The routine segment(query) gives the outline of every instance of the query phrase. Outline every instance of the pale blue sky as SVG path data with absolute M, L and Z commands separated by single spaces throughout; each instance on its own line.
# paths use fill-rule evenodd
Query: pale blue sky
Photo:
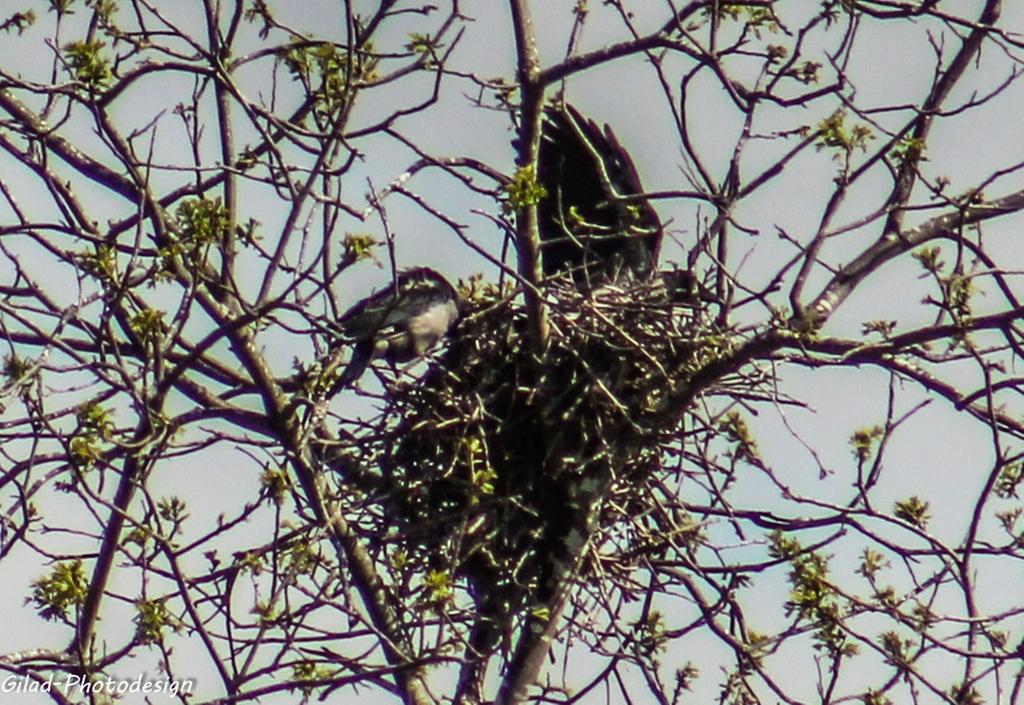
M 763 404 L 750 420 L 766 460 L 797 494 L 841 505 L 851 499 L 854 464 L 847 441 L 854 430 L 884 421 L 888 378 L 873 367 L 810 370 L 783 364 L 778 369 L 782 389 L 808 406 L 784 410 Z M 874 500 L 879 509 L 915 493 L 932 502 L 933 532 L 955 546 L 961 538 L 969 506 L 993 460 L 986 429 L 936 400 L 909 419 L 892 437 Z M 610 123 L 634 158 L 648 190 L 689 189 L 681 169 L 681 147 L 654 74 L 640 58 L 630 58 L 591 70 L 571 80 L 567 96 L 597 121 Z M 759 234 L 739 237 L 729 264 L 750 286 L 761 286 L 795 250 L 777 236 L 777 227 L 803 242 L 815 231 L 823 204 L 833 191 L 836 163 L 811 149 L 794 161 L 780 179 L 738 206 L 736 219 Z M 960 193 L 988 174 L 1024 160 L 1024 88 L 1019 80 L 989 104 L 937 124 L 927 153 L 926 174 L 950 176 L 950 193 Z M 865 19 L 847 71 L 857 89 L 857 105 L 871 107 L 917 103 L 928 89 L 934 58 L 925 32 L 904 21 L 891 26 Z M 435 156 L 473 156 L 508 174 L 513 170 L 512 132 L 504 114 L 472 108 L 469 83 L 451 80 L 434 108 L 396 123 L 396 130 Z M 259 462 L 225 445 L 203 457 L 203 466 L 185 462 L 152 483 L 156 491 L 187 497 L 191 510 L 190 531 L 201 534 L 221 512 L 230 515 L 255 496 Z M 865 320 L 897 319 L 900 331 L 926 324 L 932 314 L 919 303 L 932 290 L 915 261 L 905 258 L 885 266 L 865 289 L 854 294 L 829 322 L 824 334 L 856 337 Z M 456 279 L 479 271 L 492 280 L 497 272 L 443 225 L 404 198 L 392 194 L 385 202 L 401 266 L 428 265 Z M 505 4 L 476 0 L 462 5 L 470 21 L 451 67 L 512 81 L 514 56 Z M 61 648 L 69 636 L 66 628 L 43 622 L 21 601 L 30 582 L 44 570 L 37 557 L 23 550 L 0 563 L 9 627 L 0 634 L 0 653 L 40 646 Z M 708 77 L 696 81 L 686 101 L 693 142 L 719 179 L 742 123 L 718 84 Z M 504 234 L 475 208 L 496 216 L 500 207 L 434 170 L 424 170 L 407 185 L 452 218 L 468 225 L 467 235 L 494 255 L 500 253 Z M 158 161 L 183 162 L 180 122 L 170 114 L 176 102 L 189 98 L 189 81 L 171 78 L 122 99 L 112 113 L 130 127 L 143 126 L 163 111 L 155 149 Z M 377 137 L 357 143 L 366 156 L 343 185 L 346 202 L 364 209 L 368 181 L 379 190 L 397 178 L 416 157 L 391 138 Z M 48 81 L 51 51 L 44 43 L 55 17 L 36 1 L 38 24 L 22 36 L 0 35 L 0 61 L 29 80 Z M 703 668 L 692 702 L 713 702 L 721 682 L 715 659 L 730 662 L 718 640 L 698 633 L 674 643 L 663 659 L 667 668 L 693 658 Z M 752 628 L 770 632 L 784 622 L 785 571 L 777 567 L 742 592 Z M 1019 606 L 1024 568 L 980 563 L 977 593 L 984 614 Z M 276 7 L 277 18 L 324 39 L 342 39 L 341 12 L 335 2 L 320 0 Z M 575 2 L 533 2 L 542 58 L 548 64 L 563 56 Z M 806 643 L 795 643 L 766 661 L 768 671 L 800 698 L 814 700 L 812 653 Z M 657 206 L 676 243 L 666 248 L 665 261 L 679 260 L 694 241 L 697 222 L 711 211 L 689 200 L 658 201 Z M 1004 268 L 1024 272 L 1020 214 L 985 226 L 986 243 Z M 990 46 L 950 101 L 954 104 L 992 89 L 1007 77 L 1011 63 Z M 353 124 L 368 124 L 429 90 L 429 83 L 416 76 L 356 108 Z M 815 125 L 837 105 L 832 100 L 806 109 L 763 109 L 752 129 L 761 134 Z M 770 483 L 753 471 L 742 478 L 733 500 L 788 515 L 810 512 L 809 507 L 782 500 Z M 241 193 L 241 220 L 256 218 L 269 238 L 283 222 L 282 206 L 261 188 L 245 186 Z M 593 48 L 628 37 L 610 9 L 594 1 L 582 47 Z M 835 222 L 854 221 L 877 206 L 888 183 L 881 173 L 853 190 Z M 865 540 L 853 532 L 827 549 L 835 555 L 834 569 L 861 595 L 867 588 L 853 572 Z M 841 265 L 879 235 L 875 221 L 832 241 L 822 255 L 831 265 Z M 265 340 L 267 356 L 282 374 L 311 350 L 299 340 L 277 333 Z M 338 296 L 352 302 L 388 279 L 387 270 L 362 264 L 344 279 Z M 203 654 L 184 639 L 176 645 L 205 697 L 219 692 Z M 272 62 L 265 59 L 239 72 L 239 84 L 250 100 L 271 93 Z M 742 164 L 744 177 L 759 172 L 784 150 L 779 140 L 752 143 Z M 380 51 L 400 49 L 422 19 L 412 15 L 387 27 L 374 44 Z M 709 526 L 709 535 L 732 547 L 726 556 L 764 555 L 764 543 L 743 543 L 722 522 Z M 161 12 L 193 31 L 199 25 L 196 4 L 156 0 Z M 67 496 L 51 494 L 40 500 L 40 510 L 66 518 L 70 527 L 80 506 Z M 115 643 L 132 629 L 128 612 L 106 612 L 100 634 Z M 47 205 L 31 182 L 10 184 L 25 207 L 45 220 Z M 263 512 L 252 517 L 238 544 L 259 541 L 273 518 Z M 656 24 L 668 4 L 636 4 L 641 32 Z M 920 390 L 908 383 L 897 388 L 897 416 L 922 401 Z M 995 197 L 1024 188 L 1024 171 L 1020 170 L 985 190 Z M 343 216 L 337 230 L 381 234 L 380 223 Z M 777 3 L 784 20 L 795 26 L 811 4 L 794 0 Z M 1024 29 L 1024 5 L 1011 1 L 1004 10 L 1003 27 Z M 367 413 L 367 402 L 346 396 L 334 404 L 338 413 Z M 831 475 L 821 480 L 814 460 L 783 423 L 816 450 Z M 666 610 L 670 628 L 690 619 L 677 599 Z M 767 311 L 755 305 L 736 314 L 745 323 L 766 321 Z M 885 127 L 903 124 L 907 109 L 876 114 Z M 908 572 L 896 564 L 888 580 L 899 589 L 909 588 Z M 822 31 L 807 44 L 825 49 L 837 43 L 835 33 Z M 948 10 L 972 17 L 980 1 L 959 0 Z M 692 65 L 667 61 L 666 75 L 675 82 Z M 827 280 L 827 270 L 819 267 L 804 296 L 809 297 Z M 79 293 L 66 282 L 53 282 L 53 292 L 71 300 Z M 952 379 L 976 385 L 978 372 L 967 365 Z M 869 668 L 843 685 L 858 688 L 878 674 Z M 62 42 L 77 38 L 83 13 L 66 26 Z M 86 145 L 96 144 L 84 119 L 74 129 Z M 1005 302 L 992 292 L 976 303 L 981 311 Z M 179 184 L 184 177 L 174 172 L 154 176 L 158 183 Z M 99 213 L 108 197 L 98 189 L 89 202 Z M 18 695 L 15 705 L 35 705 L 49 700 Z M 585 658 L 575 676 L 601 665 Z M 600 688 L 581 703 L 606 702 Z M 14 171 L 10 158 L 0 154 L 0 171 Z M 207 138 L 209 166 L 216 162 L 213 139 Z M 43 538 L 59 546 L 73 539 L 62 536 Z M 944 597 L 939 601 L 958 613 L 963 607 Z M 785 307 L 787 285 L 772 303 Z M 248 49 L 259 49 L 259 41 L 249 30 Z M 340 692 L 327 699 L 330 704 L 348 701 Z M 0 205 L 0 219 L 11 218 L 6 205 Z M 188 567 L 201 571 L 200 555 Z M 132 585 L 113 583 L 131 595 Z M 1021 639 L 1020 616 L 1012 622 Z M 284 696 L 264 702 L 294 702 Z M 910 224 L 934 215 L 928 210 Z M 639 13 L 656 6 L 656 16 Z

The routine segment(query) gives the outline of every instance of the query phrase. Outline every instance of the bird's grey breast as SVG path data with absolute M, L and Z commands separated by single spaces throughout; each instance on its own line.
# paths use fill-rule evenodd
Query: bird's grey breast
M 403 271 L 394 286 L 382 290 L 363 300 L 343 315 L 340 322 L 345 334 L 365 350 L 367 359 L 383 357 L 393 363 L 410 361 L 423 356 L 447 336 L 460 317 L 460 298 L 458 293 L 442 275 L 426 268 Z
M 436 302 L 421 313 L 410 318 L 408 322 L 408 332 L 411 356 L 415 357 L 423 355 L 440 342 L 455 324 L 459 316 L 459 308 L 456 300 L 447 298 L 442 301 Z

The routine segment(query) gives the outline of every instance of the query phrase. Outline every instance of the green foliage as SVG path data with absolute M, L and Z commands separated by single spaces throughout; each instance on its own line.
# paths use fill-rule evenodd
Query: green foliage
M 926 528 L 928 522 L 930 518 L 930 504 L 915 495 L 905 500 L 899 500 L 894 505 L 894 514 L 899 518 L 922 529 Z
M 280 53 L 280 58 L 295 81 L 299 82 L 309 94 L 316 99 L 317 114 L 320 118 L 329 119 L 349 103 L 351 91 L 361 82 L 370 80 L 374 77 L 377 60 L 369 55 L 373 48 L 368 44 L 351 54 L 346 48 L 329 42 L 313 42 L 301 41 Z
M 917 260 L 926 271 L 933 274 L 937 274 L 945 267 L 945 263 L 940 259 L 941 255 L 941 249 L 937 246 L 932 247 L 927 247 L 919 249 L 913 252 L 912 256 Z
M 815 552 L 805 552 L 796 539 L 785 536 L 782 532 L 776 531 L 771 536 L 770 556 L 787 560 L 791 566 L 789 577 L 791 586 L 790 599 L 786 604 L 786 614 L 796 614 L 799 619 L 808 621 L 815 626 L 814 636 L 817 647 L 835 656 L 851 655 L 856 652 L 856 645 L 848 643 L 840 624 L 843 611 L 840 602 L 840 596 L 829 580 L 829 562 L 825 555 Z
M 751 6 L 739 3 L 718 3 L 718 9 L 719 17 L 744 22 L 746 26 L 754 31 L 755 36 L 760 37 L 760 30 L 764 29 L 772 33 L 778 33 L 781 28 L 771 8 L 759 6 Z M 706 7 L 705 14 L 709 15 L 712 10 Z
M 1010 641 L 1010 634 L 1008 631 L 1000 630 L 990 629 L 985 632 L 985 635 L 992 646 L 999 650 L 1005 650 Z
M 98 402 L 91 401 L 83 404 L 77 409 L 76 416 L 80 432 L 92 432 L 105 439 L 109 439 L 112 435 L 113 425 L 111 418 L 111 411 L 101 406 Z
M 870 580 L 874 580 L 878 572 L 882 569 L 890 565 L 882 554 L 870 548 L 865 548 L 862 553 L 862 559 L 857 572 Z
M 634 644 L 641 656 L 648 658 L 652 658 L 665 649 L 668 639 L 662 614 L 656 610 L 651 610 L 646 617 L 638 620 L 633 625 L 633 632 Z
M 124 545 L 129 545 L 133 544 L 145 550 L 152 545 L 153 531 L 143 527 L 135 527 L 125 535 Z
M 761 701 L 752 690 L 745 677 L 745 671 L 732 671 L 728 675 L 724 683 L 722 684 L 721 691 L 718 698 L 718 702 L 727 705 L 758 705 Z
M 925 605 L 920 603 L 915 602 L 914 606 L 911 612 L 911 622 L 918 633 L 924 633 L 938 622 L 938 616 Z
M 3 374 L 7 379 L 9 383 L 14 383 L 31 372 L 33 367 L 31 362 L 12 353 L 4 357 Z
M 118 33 L 111 23 L 113 15 L 117 12 L 118 6 L 118 0 L 86 0 L 86 4 L 93 12 L 99 25 L 116 36 Z
M 949 690 L 950 699 L 957 705 L 983 705 L 985 701 L 975 687 L 969 683 L 962 683 L 962 684 L 951 686 Z
M 880 644 L 888 662 L 895 667 L 902 673 L 906 672 L 913 661 L 911 654 L 914 642 L 910 639 L 902 639 L 896 631 L 886 631 L 880 635 Z
M 410 557 L 406 550 L 400 548 L 395 550 L 391 557 L 390 564 L 393 569 L 400 571 L 411 565 Z
M 35 22 L 36 18 L 35 13 L 31 10 L 23 12 L 17 12 L 0 23 L 0 31 L 8 32 L 14 31 L 21 35 Z
M 438 49 L 442 48 L 443 44 L 439 43 L 436 39 L 427 34 L 419 33 L 413 33 L 409 35 L 409 42 L 405 45 L 406 51 L 426 57 L 433 57 Z
M 52 622 L 60 619 L 69 620 L 69 610 L 81 606 L 87 593 L 87 584 L 82 562 L 79 558 L 73 561 L 64 561 L 57 563 L 50 575 L 38 579 L 33 582 L 32 600 L 42 617 Z
M 293 665 L 293 676 L 296 681 L 307 681 L 315 679 L 316 665 L 309 662 L 301 662 Z
M 260 575 L 265 568 L 264 561 L 261 555 L 253 551 L 248 551 L 238 559 L 238 567 L 242 570 L 249 571 L 253 575 Z
M 298 540 L 290 545 L 286 555 L 286 559 L 290 572 L 294 575 L 309 575 L 318 567 L 324 563 L 324 559 L 316 543 L 306 540 Z
M 141 342 L 146 345 L 156 343 L 159 339 L 164 329 L 163 312 L 159 310 L 150 308 L 144 308 L 129 318 L 129 326 L 133 333 L 138 336 Z
M 745 638 L 746 656 L 754 662 L 761 664 L 765 655 L 769 653 L 772 643 L 768 636 L 751 629 L 747 629 L 744 634 Z
M 336 368 L 329 375 L 325 372 L 323 364 L 319 361 L 308 365 L 296 357 L 293 361 L 293 367 L 296 372 L 296 377 L 301 380 L 301 394 L 293 400 L 291 409 L 296 414 L 305 399 L 325 394 L 333 385 L 343 371 Z
M 719 423 L 719 430 L 725 434 L 726 438 L 736 446 L 733 456 L 738 460 L 756 461 L 759 457 L 759 451 L 755 440 L 746 422 L 738 411 L 730 411 Z
M 17 389 L 18 393 L 26 393 L 36 375 L 37 369 L 32 361 L 22 358 L 12 353 L 5 356 L 2 369 L 2 373 L 6 380 L 6 384 Z
M 175 213 L 176 222 L 181 236 L 185 243 L 192 248 L 199 246 L 217 244 L 229 234 L 231 225 L 227 211 L 219 197 L 214 199 L 200 198 L 194 198 L 183 201 L 178 207 Z
M 871 457 L 875 443 L 881 439 L 884 435 L 884 429 L 876 425 L 859 429 L 852 434 L 849 441 L 852 448 L 853 452 L 859 463 L 864 463 Z
M 279 605 L 272 601 L 259 600 L 253 607 L 253 613 L 257 615 L 263 627 L 268 628 L 272 627 L 280 622 L 282 614 Z
M 113 423 L 110 417 L 110 411 L 102 407 L 96 402 L 88 402 L 79 407 L 76 413 L 78 425 L 69 443 L 69 450 L 70 460 L 74 466 L 80 470 L 86 470 L 93 467 L 102 459 L 104 451 L 103 442 L 110 440 L 113 433 Z
M 639 204 L 636 203 L 626 204 L 625 210 L 629 220 L 636 224 L 640 224 L 644 216 L 643 210 Z
M 931 275 L 941 291 L 941 301 L 926 299 L 926 302 L 934 304 L 950 315 L 954 322 L 962 326 L 969 324 L 972 313 L 972 297 L 978 292 L 973 284 L 973 278 L 958 272 L 943 275 L 947 265 L 941 258 L 941 249 L 937 246 L 921 248 L 914 252 L 913 256 L 927 273 Z
M 312 662 L 304 661 L 293 665 L 292 670 L 293 679 L 298 685 L 304 695 L 309 696 L 314 692 L 314 689 L 309 683 L 316 681 L 326 680 L 332 677 L 333 673 L 330 669 L 324 666 L 318 666 Z
M 443 570 L 430 570 L 424 577 L 425 602 L 435 605 L 450 601 L 453 596 L 453 577 L 450 572 Z
M 868 127 L 860 124 L 850 127 L 846 122 L 846 113 L 840 110 L 834 113 L 819 123 L 816 129 L 817 142 L 815 147 L 820 151 L 827 148 L 837 150 L 836 158 L 848 154 L 857 148 L 866 151 L 867 143 L 875 137 Z
M 999 475 L 993 488 L 994 492 L 1000 497 L 1006 499 L 1019 497 L 1018 491 L 1024 476 L 1024 463 L 1017 462 L 1003 465 L 1000 470 Z
M 260 480 L 261 485 L 264 490 L 272 499 L 276 505 L 281 506 L 292 486 L 291 480 L 287 472 L 279 467 L 272 468 L 268 466 L 261 475 Z
M 136 626 L 136 636 L 140 643 L 145 644 L 159 643 L 163 637 L 163 630 L 172 624 L 172 617 L 166 606 L 166 600 L 138 600 L 136 604 L 136 615 L 134 619 Z M 173 631 L 179 631 L 179 627 L 174 626 Z
M 507 199 L 503 205 L 503 210 L 507 214 L 536 205 L 548 195 L 545 187 L 538 182 L 537 178 L 536 165 L 530 164 L 518 169 L 512 179 L 504 187 Z
M 78 0 L 49 0 L 50 12 L 54 12 L 59 16 L 66 14 L 71 14 L 71 6 Z
M 772 44 L 767 46 L 767 54 L 768 62 L 774 64 L 779 63 L 788 56 L 789 50 L 783 45 Z
M 380 242 L 370 234 L 360 233 L 347 233 L 342 240 L 343 253 L 342 260 L 343 266 L 347 266 L 359 261 L 373 258 L 373 249 L 381 244 Z
M 995 516 L 1000 523 L 1005 532 L 1011 536 L 1014 542 L 1018 545 L 1024 545 L 1024 534 L 1018 535 L 1015 530 L 1017 523 L 1024 512 L 1024 507 L 1018 506 L 1012 509 L 996 512 Z
M 88 91 L 95 91 L 103 87 L 113 77 L 110 61 L 102 55 L 102 51 L 105 45 L 99 41 L 71 42 L 64 47 L 67 66 L 74 79 L 85 86 Z
M 94 433 L 86 432 L 72 438 L 69 443 L 69 450 L 70 460 L 74 466 L 81 470 L 92 468 L 103 456 L 103 450 L 100 444 L 100 438 Z
M 483 442 L 478 438 L 467 438 L 463 443 L 463 448 L 466 455 L 466 462 L 470 472 L 470 480 L 472 487 L 471 495 L 475 498 L 494 494 L 494 483 L 498 477 L 496 472 L 490 465 L 487 452 Z
M 266 39 L 274 25 L 274 19 L 266 0 L 251 0 L 251 3 L 246 3 L 243 15 L 244 19 L 249 22 L 253 22 L 261 21 L 262 26 L 259 32 L 260 39 Z
M 954 321 L 961 325 L 965 324 L 969 321 L 972 311 L 971 298 L 975 292 L 972 278 L 956 274 L 954 274 L 941 280 L 943 295 L 943 306 L 951 315 Z
M 186 504 L 178 497 L 162 498 L 158 503 L 158 514 L 161 519 L 172 523 L 177 526 L 184 522 L 188 517 L 186 513 Z
M 861 698 L 863 705 L 892 705 L 892 701 L 884 695 L 884 694 L 873 689 L 869 689 Z
M 874 596 L 875 599 L 880 605 L 889 610 L 894 609 L 898 606 L 899 599 L 894 588 L 890 586 L 884 586 L 876 589 Z
M 116 281 L 117 269 L 117 261 L 115 249 L 109 245 L 99 245 L 92 251 L 79 254 L 77 260 L 81 268 L 104 284 Z
M 530 616 L 538 621 L 547 623 L 551 616 L 550 609 L 545 605 L 535 605 L 530 610 Z
M 728 334 L 719 334 L 710 332 L 701 339 L 701 345 L 694 350 L 691 359 L 684 362 L 680 368 L 682 372 L 689 374 L 694 373 L 714 362 L 727 357 L 734 352 L 737 338 Z
M 693 683 L 699 676 L 699 669 L 688 660 L 682 667 L 676 670 L 675 677 L 678 691 L 692 691 Z
M 790 69 L 788 74 L 800 82 L 806 85 L 817 83 L 819 80 L 819 72 L 822 67 L 822 63 L 808 60 L 797 65 Z
M 895 143 L 889 153 L 890 158 L 895 162 L 901 166 L 905 163 L 918 161 L 921 157 L 926 146 L 924 140 L 909 137 L 905 137 Z

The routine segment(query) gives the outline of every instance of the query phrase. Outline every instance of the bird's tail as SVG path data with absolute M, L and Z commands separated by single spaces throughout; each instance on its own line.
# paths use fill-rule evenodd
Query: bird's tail
M 350 360 L 328 391 L 327 398 L 331 398 L 342 390 L 350 386 L 361 378 L 372 359 L 374 350 L 373 345 L 360 343 L 355 346 Z

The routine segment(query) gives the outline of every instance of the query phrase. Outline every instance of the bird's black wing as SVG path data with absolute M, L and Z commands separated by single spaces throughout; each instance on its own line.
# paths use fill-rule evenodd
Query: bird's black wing
M 360 341 L 354 346 L 351 357 L 345 367 L 327 393 L 327 398 L 331 397 L 360 379 L 366 370 L 374 356 L 374 342 L 370 341 Z
M 381 330 L 394 323 L 397 316 L 396 309 L 401 297 L 402 283 L 400 279 L 396 285 L 391 285 L 363 299 L 346 311 L 339 320 L 340 325 L 346 336 L 356 341 L 372 339 L 377 336 Z
M 359 340 L 378 337 L 380 333 L 390 327 L 403 325 L 411 316 L 417 315 L 425 308 L 438 302 L 459 301 L 459 294 L 443 275 L 427 267 L 410 268 L 400 273 L 393 284 L 374 293 L 356 304 L 342 315 L 339 322 L 346 335 L 352 339 Z
M 543 269 L 546 275 L 569 270 L 579 284 L 589 287 L 615 280 L 624 275 L 640 280 L 647 279 L 655 268 L 662 238 L 662 225 L 654 209 L 644 200 L 622 200 L 644 193 L 635 164 L 607 125 L 603 130 L 569 105 L 552 105 L 545 108 L 538 164 L 538 180 L 548 193 L 538 205 Z

